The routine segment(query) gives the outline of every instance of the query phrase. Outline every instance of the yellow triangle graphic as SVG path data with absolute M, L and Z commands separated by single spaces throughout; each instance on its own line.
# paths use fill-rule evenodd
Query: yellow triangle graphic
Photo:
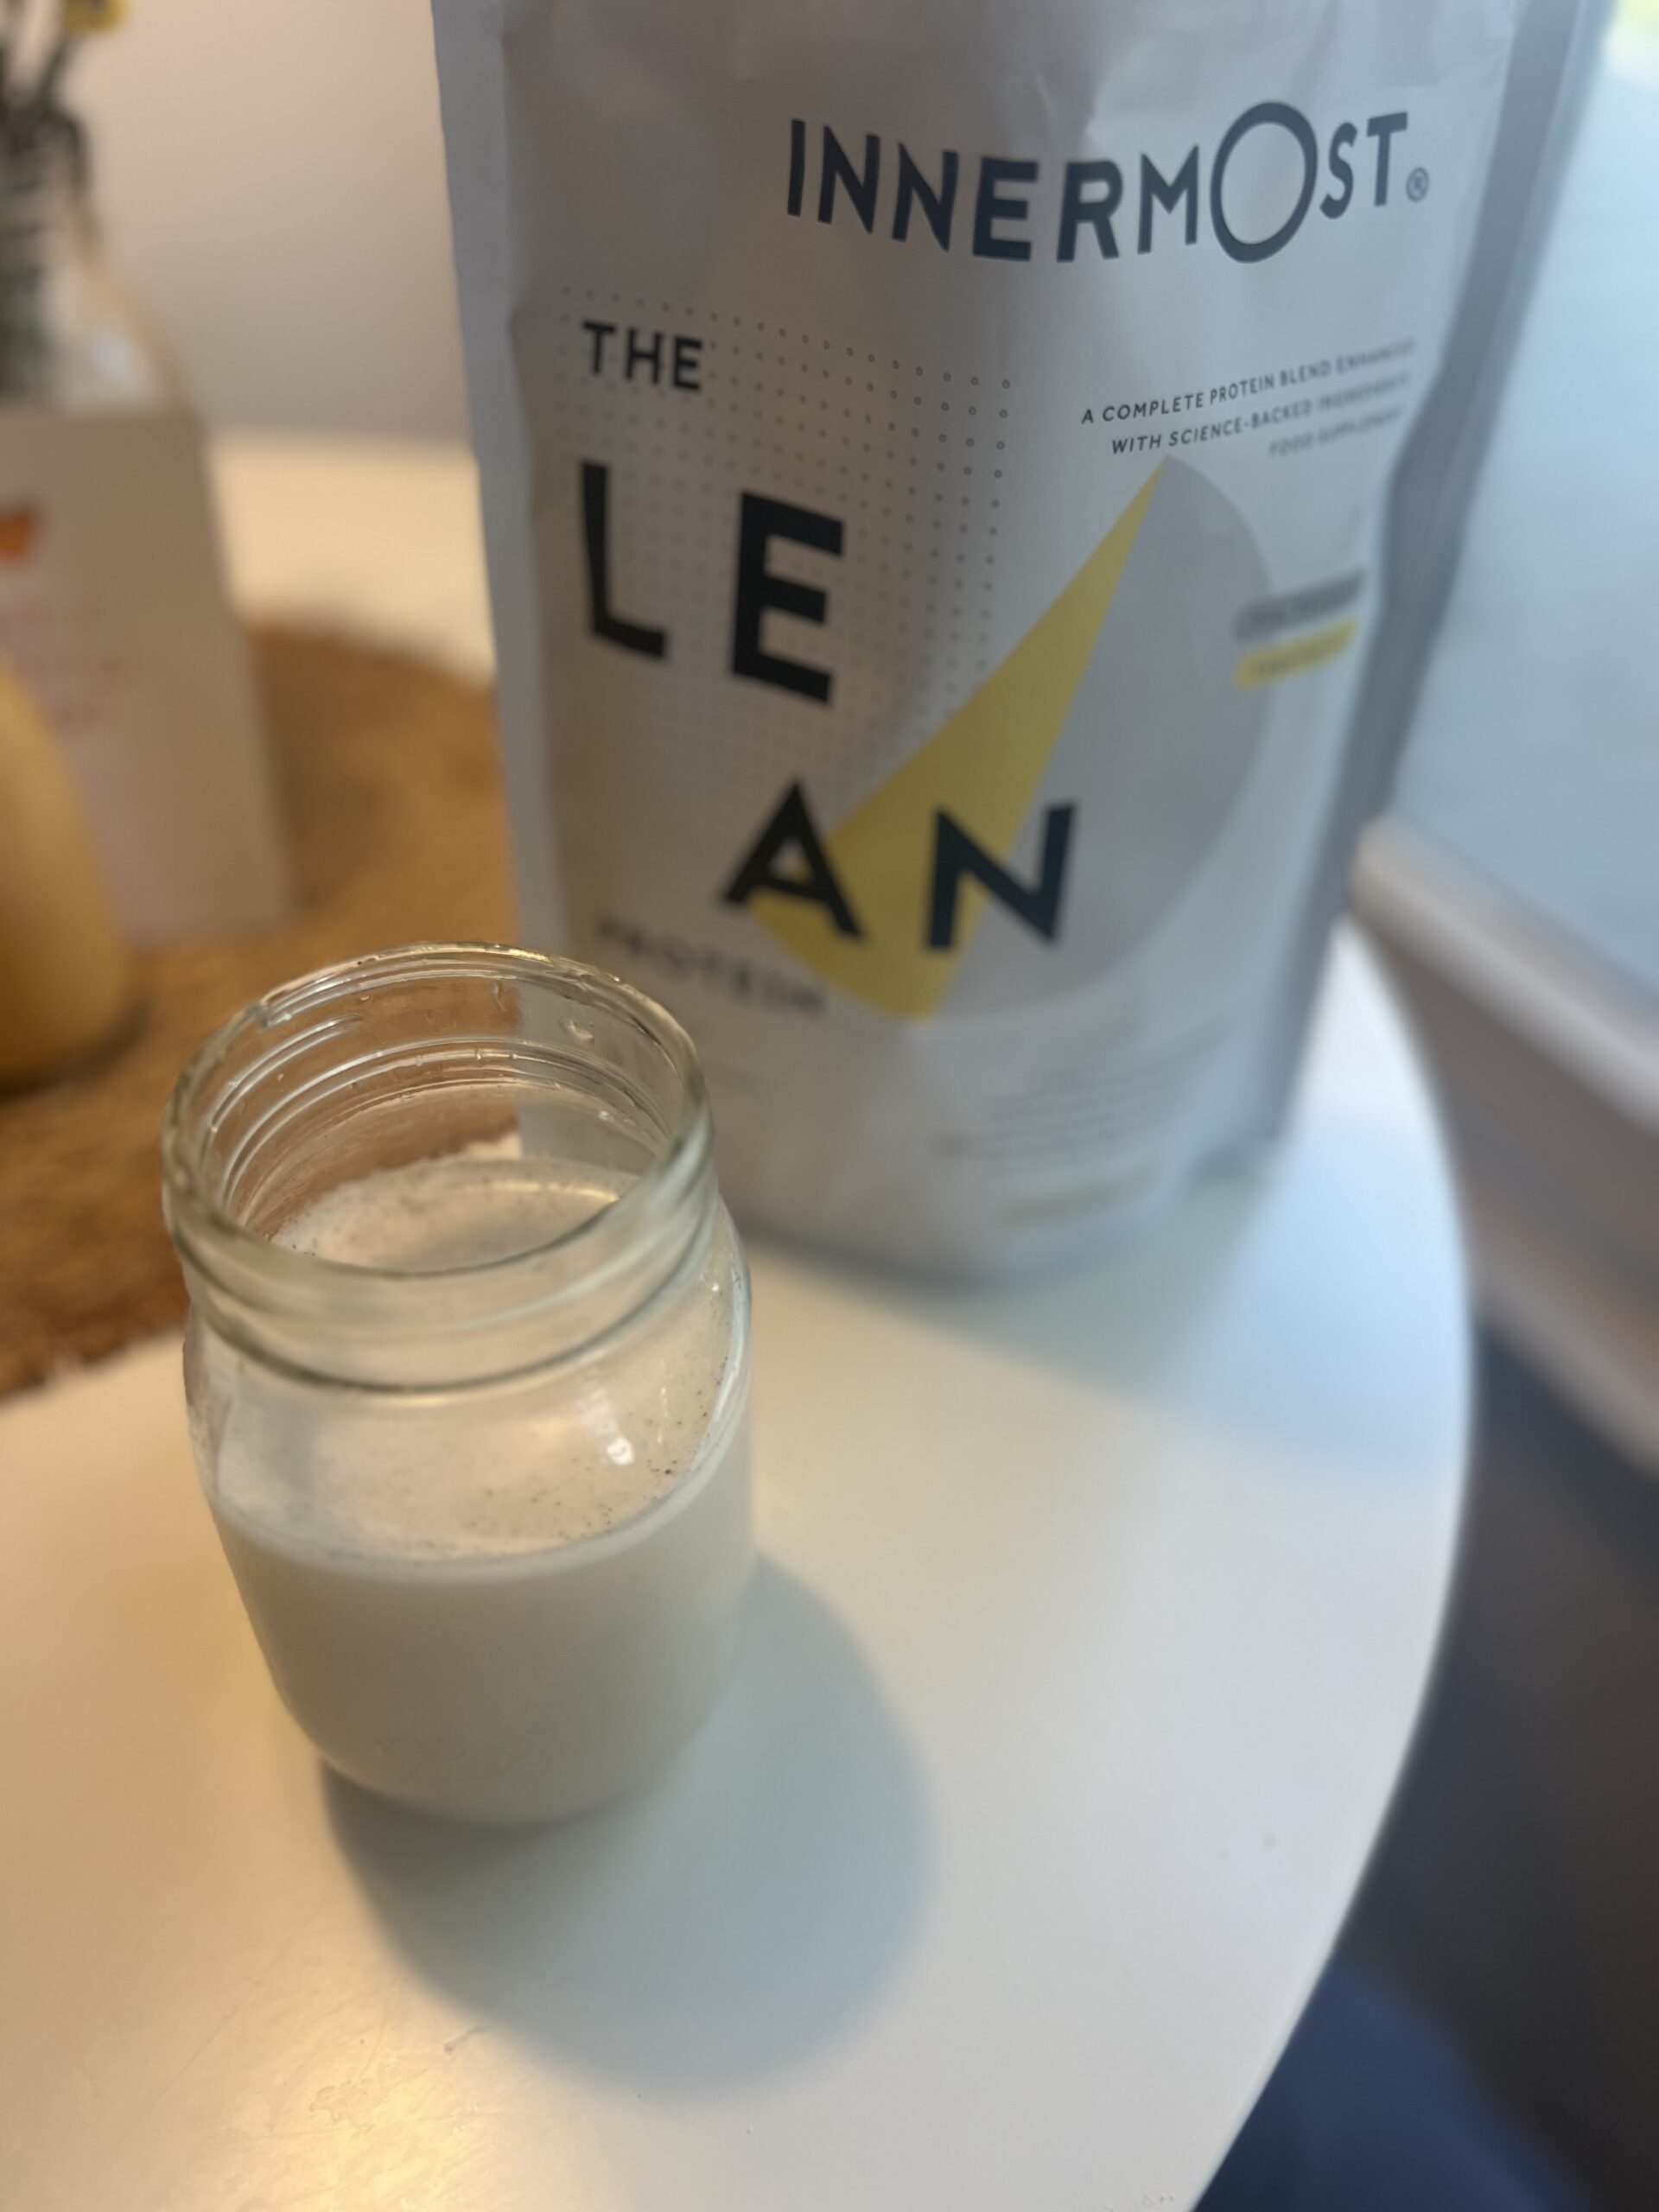
M 840 934 L 824 909 L 762 890 L 753 893 L 753 911 L 779 942 L 826 981 L 884 1012 L 913 1019 L 933 1014 L 984 911 L 987 895 L 976 883 L 964 885 L 957 944 L 949 950 L 930 950 L 925 943 L 937 810 L 944 810 L 988 853 L 1005 861 L 1039 785 L 1146 511 L 1158 473 L 1156 469 L 1076 575 L 990 676 L 940 728 L 824 840 L 830 860 L 865 934 L 857 939 Z

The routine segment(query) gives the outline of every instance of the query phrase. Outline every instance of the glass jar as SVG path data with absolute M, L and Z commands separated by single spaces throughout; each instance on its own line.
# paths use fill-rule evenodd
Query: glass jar
M 203 429 L 163 349 L 103 254 L 87 191 L 84 136 L 68 115 L 29 105 L 0 135 L 0 666 L 61 759 L 84 821 L 83 855 L 97 859 L 109 910 L 130 932 L 151 941 L 273 923 L 289 905 L 277 810 L 265 762 L 247 649 L 225 595 Z M 40 943 L 54 918 L 0 897 L 0 957 L 40 974 Z M 0 887 L 10 887 L 5 822 L 0 818 Z M 49 1003 L 60 991 L 61 960 L 41 994 Z M 86 1049 L 79 1033 L 59 1058 Z M 92 995 L 77 980 L 74 1001 Z
M 639 992 L 576 963 L 519 950 L 460 945 L 410 947 L 347 963 L 286 986 L 222 1027 L 184 1071 L 168 1108 L 163 1140 L 165 1208 L 192 1297 L 184 1364 L 194 1457 L 221 1539 L 280 1694 L 325 1759 L 358 1783 L 427 1811 L 486 1821 L 555 1817 L 598 1803 L 639 1781 L 697 1724 L 732 1665 L 753 1555 L 747 1440 L 748 1287 L 743 1256 L 715 1183 L 710 1111 L 693 1047 L 677 1023 Z
M 66 117 L 48 116 L 21 142 L 0 134 L 0 786 L 8 793 L 0 823 L 0 1090 L 40 1082 L 84 1058 L 117 1033 L 131 1002 L 131 969 L 106 877 L 105 857 L 70 756 L 59 694 L 76 690 L 79 655 L 58 591 L 43 601 L 38 581 L 54 531 L 38 495 L 48 423 L 60 409 L 145 405 L 165 390 L 168 373 L 127 308 L 98 252 L 84 188 L 80 139 Z
M 88 192 L 85 140 L 78 125 L 65 113 L 53 112 L 22 143 L 0 143 L 0 397 L 75 410 L 177 406 L 182 396 L 175 372 L 156 335 L 104 257 Z

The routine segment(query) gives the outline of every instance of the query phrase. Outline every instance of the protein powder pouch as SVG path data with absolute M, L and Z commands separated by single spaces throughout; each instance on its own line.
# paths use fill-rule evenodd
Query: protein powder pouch
M 1360 817 L 1382 787 L 1456 533 L 1455 488 L 1525 243 L 1580 13 L 1568 0 L 434 0 L 459 275 L 488 549 L 516 866 L 528 938 L 619 970 L 670 1002 L 694 1033 L 715 1096 L 724 1186 L 745 1218 L 917 1268 L 977 1274 L 1039 1264 L 1098 1241 L 1276 1127 Z

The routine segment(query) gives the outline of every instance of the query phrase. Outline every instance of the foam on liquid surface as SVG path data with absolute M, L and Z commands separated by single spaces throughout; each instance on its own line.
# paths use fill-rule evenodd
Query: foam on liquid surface
M 214 1504 L 248 1529 L 302 1552 L 390 1562 L 516 1556 L 566 1545 L 623 1525 L 669 1497 L 720 1443 L 709 1432 L 731 1351 L 729 1231 L 722 1227 L 698 1281 L 661 1316 L 603 1352 L 509 1384 L 410 1400 L 408 1394 L 338 1390 L 242 1368 L 215 1454 Z M 420 1274 L 484 1264 L 533 1249 L 567 1232 L 620 1195 L 626 1180 L 558 1160 L 520 1156 L 516 1141 L 378 1173 L 330 1192 L 283 1229 L 281 1243 L 340 1264 Z
M 524 1157 L 515 1139 L 474 1145 L 455 1154 L 378 1173 L 326 1193 L 283 1229 L 275 1241 L 290 1249 L 345 1265 L 419 1274 L 480 1265 L 531 1250 L 566 1235 L 622 1195 L 628 1180 L 591 1166 Z

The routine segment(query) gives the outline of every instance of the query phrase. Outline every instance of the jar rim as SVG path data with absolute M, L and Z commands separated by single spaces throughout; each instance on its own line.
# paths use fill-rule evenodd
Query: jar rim
M 687 1219 L 712 1192 L 713 1122 L 707 1090 L 692 1040 L 677 1020 L 650 996 L 608 973 L 561 956 L 484 941 L 414 943 L 328 965 L 283 983 L 232 1015 L 198 1047 L 176 1078 L 163 1116 L 162 1143 L 165 1212 L 181 1258 L 214 1287 L 270 1313 L 322 1296 L 376 1308 L 380 1324 L 396 1325 L 399 1314 L 414 1324 L 416 1305 L 442 1292 L 467 1296 L 470 1320 L 480 1325 L 543 1308 L 621 1268 L 624 1255 L 660 1222 Z M 499 1255 L 431 1270 L 361 1265 L 286 1246 L 242 1221 L 207 1172 L 208 1152 L 217 1122 L 231 1111 L 267 1065 L 257 1057 L 238 1078 L 226 1074 L 237 1052 L 263 1029 L 278 1033 L 296 1016 L 383 988 L 416 986 L 429 980 L 435 986 L 461 980 L 501 985 L 540 985 L 630 1022 L 664 1058 L 679 1087 L 678 1109 L 660 1147 L 616 1198 L 568 1227 Z

